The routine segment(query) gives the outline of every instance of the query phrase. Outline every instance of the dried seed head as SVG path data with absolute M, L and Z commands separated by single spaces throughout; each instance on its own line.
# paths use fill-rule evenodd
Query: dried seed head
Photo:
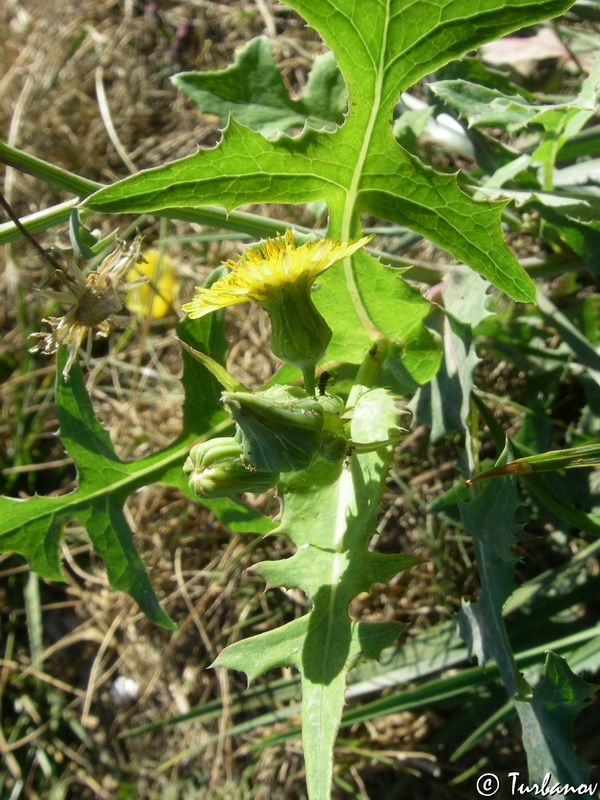
M 47 317 L 42 320 L 50 326 L 50 331 L 30 334 L 39 340 L 34 346 L 30 348 L 30 352 L 54 353 L 60 345 L 72 345 L 67 363 L 63 371 L 63 377 L 67 380 L 79 348 L 94 332 L 97 336 L 106 337 L 111 329 L 111 317 L 122 309 L 125 297 L 132 285 L 126 282 L 127 273 L 134 264 L 144 260 L 140 253 L 142 238 L 139 234 L 128 248 L 124 241 L 105 259 L 97 269 L 85 277 L 76 266 L 70 264 L 69 273 L 63 275 L 64 287 L 69 293 L 58 293 L 41 290 L 40 293 L 50 299 L 73 303 L 70 309 L 61 317 Z

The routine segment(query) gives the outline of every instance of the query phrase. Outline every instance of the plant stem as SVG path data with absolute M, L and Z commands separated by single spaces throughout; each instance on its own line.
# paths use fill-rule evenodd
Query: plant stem
M 22 224 L 14 212 L 12 208 L 2 193 L 0 193 L 0 203 L 19 231 L 40 254 L 44 259 L 48 261 L 53 268 L 58 270 L 62 270 L 61 265 L 55 260 L 53 256 L 49 253 L 36 241 Z
M 100 183 L 86 179 L 29 154 L 12 147 L 6 143 L 0 142 L 0 163 L 31 175 L 59 188 L 63 189 L 79 197 L 85 197 L 102 187 Z
M 356 404 L 360 396 L 368 389 L 372 387 L 387 354 L 388 342 L 383 336 L 373 342 L 366 355 L 359 369 L 347 403 L 347 409 L 353 408 Z
M 73 208 L 77 202 L 75 198 L 65 202 L 34 213 L 20 219 L 22 226 L 26 229 L 29 234 L 34 235 L 56 225 L 62 224 L 68 220 Z M 22 238 L 22 234 L 20 230 L 14 222 L 11 221 L 0 224 L 0 245 L 9 243 Z
M 311 364 L 310 366 L 302 370 L 303 374 L 304 386 L 305 390 L 309 396 L 315 395 L 316 386 L 315 377 L 315 365 Z

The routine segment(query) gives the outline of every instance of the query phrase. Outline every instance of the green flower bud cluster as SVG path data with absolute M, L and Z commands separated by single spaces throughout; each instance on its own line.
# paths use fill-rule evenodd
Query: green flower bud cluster
M 183 468 L 184 472 L 189 476 L 189 487 L 199 496 L 205 498 L 223 497 L 244 492 L 262 493 L 273 487 L 279 479 L 279 472 L 262 470 L 244 463 L 242 459 L 242 445 L 232 437 L 221 437 L 197 445 L 192 448 Z
M 236 423 L 236 437 L 217 438 L 193 447 L 184 465 L 184 471 L 189 477 L 189 486 L 199 497 L 210 498 L 228 496 L 243 492 L 261 493 L 276 485 L 282 473 L 295 472 L 309 468 L 318 456 L 331 463 L 341 460 L 347 452 L 348 442 L 345 435 L 344 404 L 340 398 L 330 395 L 311 396 L 302 387 L 277 385 L 255 393 L 247 391 L 231 391 L 222 393 L 222 401 Z

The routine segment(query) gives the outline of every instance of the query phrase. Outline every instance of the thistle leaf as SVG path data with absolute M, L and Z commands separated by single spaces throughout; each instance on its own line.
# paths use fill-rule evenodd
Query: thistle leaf
M 253 569 L 271 585 L 300 588 L 310 599 L 312 607 L 306 615 L 277 629 L 234 644 L 220 654 L 215 664 L 243 671 L 251 680 L 269 669 L 280 666 L 293 666 L 301 672 L 303 689 L 303 738 L 310 797 L 326 797 L 331 779 L 331 754 L 343 706 L 346 675 L 361 654 L 373 658 L 398 637 L 404 627 L 401 623 L 379 624 L 355 622 L 348 615 L 348 605 L 359 592 L 368 592 L 374 583 L 384 583 L 399 572 L 421 562 L 417 556 L 372 554 L 365 546 L 374 531 L 377 512 L 393 449 L 391 444 L 372 452 L 352 455 L 348 460 L 332 463 L 319 458 L 306 470 L 287 474 L 280 484 L 283 512 L 280 527 L 274 532 L 288 537 L 297 547 L 296 553 L 286 560 L 259 563 Z M 374 442 L 397 438 L 400 414 L 391 395 L 381 388 L 364 392 L 355 407 L 350 431 L 352 440 Z
M 534 297 L 534 285 L 508 248 L 499 229 L 503 204 L 472 200 L 458 187 L 455 176 L 439 174 L 403 149 L 392 136 L 392 112 L 401 92 L 432 71 L 482 43 L 567 9 L 572 0 L 548 0 L 536 4 L 523 0 L 490 0 L 474 5 L 462 0 L 451 5 L 435 0 L 428 15 L 410 0 L 367 0 L 358 7 L 352 0 L 292 0 L 290 4 L 318 30 L 335 55 L 348 89 L 348 113 L 342 126 L 331 132 L 307 128 L 296 139 L 283 135 L 271 140 L 231 118 L 219 146 L 135 175 L 95 193 L 84 202 L 85 207 L 106 212 L 159 212 L 217 204 L 230 211 L 246 204 L 267 202 L 294 204 L 325 200 L 330 210 L 329 236 L 346 240 L 360 234 L 360 215 L 367 212 L 418 231 L 518 301 L 531 301 Z M 340 298 L 350 320 L 333 319 L 333 346 L 343 349 L 343 341 L 356 333 L 356 316 L 370 340 L 380 334 L 393 341 L 414 337 L 428 306 L 425 300 L 413 294 L 405 315 L 397 313 L 398 290 L 388 297 L 377 283 L 384 267 L 358 253 L 343 264 L 345 286 Z M 429 339 L 429 357 L 422 359 L 418 382 L 426 382 L 437 369 L 433 339 Z M 359 362 L 355 347 L 348 360 Z
M 49 498 L 37 496 L 24 500 L 0 497 L 0 552 L 20 553 L 28 560 L 32 568 L 48 579 L 62 580 L 59 555 L 63 527 L 68 520 L 77 520 L 87 529 L 94 550 L 104 561 L 111 586 L 132 596 L 147 616 L 159 625 L 173 629 L 173 623 L 160 606 L 153 590 L 144 564 L 133 543 L 133 534 L 127 523 L 122 509 L 129 495 L 141 487 L 157 482 L 177 487 L 185 496 L 198 500 L 189 488 L 182 467 L 191 445 L 226 416 L 219 401 L 220 387 L 207 370 L 186 353 L 183 382 L 187 397 L 184 407 L 184 431 L 177 440 L 160 452 L 132 462 L 125 462 L 117 457 L 109 435 L 96 418 L 77 362 L 73 365 L 69 381 L 65 383 L 61 373 L 68 357 L 64 347 L 57 356 L 56 404 L 60 427 L 58 436 L 77 467 L 77 488 L 70 494 Z M 202 501 L 231 529 L 266 533 L 273 526 L 268 519 L 228 497 Z M 219 358 L 223 353 L 222 319 L 214 317 L 190 329 L 185 321 L 180 327 L 180 337 L 199 349 L 211 347 Z

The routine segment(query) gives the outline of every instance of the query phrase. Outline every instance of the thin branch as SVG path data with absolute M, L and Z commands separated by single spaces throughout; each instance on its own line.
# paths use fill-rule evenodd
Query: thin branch
M 0 203 L 3 207 L 10 218 L 22 235 L 40 254 L 52 267 L 64 273 L 64 270 L 61 266 L 51 254 L 45 250 L 27 230 L 23 225 L 2 193 L 0 191 Z

